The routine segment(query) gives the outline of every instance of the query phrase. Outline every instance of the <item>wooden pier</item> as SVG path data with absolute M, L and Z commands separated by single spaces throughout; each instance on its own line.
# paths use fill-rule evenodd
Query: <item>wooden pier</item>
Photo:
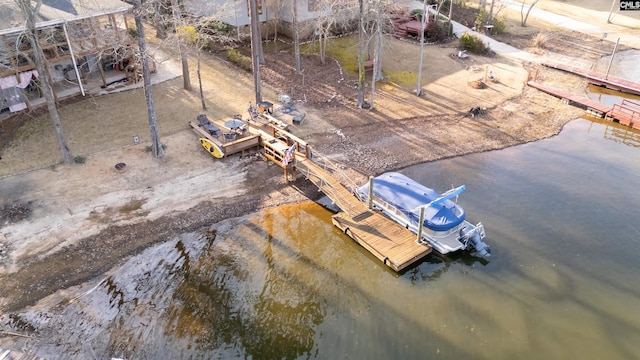
M 327 171 L 325 167 L 308 158 L 300 156 L 296 158 L 295 168 L 312 182 L 338 206 L 342 211 L 332 217 L 332 223 L 386 265 L 395 271 L 400 271 L 420 260 L 432 251 L 431 246 L 417 243 L 417 235 L 379 212 L 371 210 L 353 194 L 353 189 L 349 190 L 340 183 L 332 171 Z
M 611 107 L 607 105 L 592 100 L 584 96 L 575 95 L 563 90 L 547 85 L 533 81 L 528 81 L 528 85 L 546 93 L 556 97 L 564 101 L 570 105 L 577 105 L 583 107 L 592 114 L 601 117 L 605 117 L 606 113 L 610 111 Z
M 592 100 L 586 97 L 572 94 L 566 91 L 533 81 L 528 81 L 528 85 L 565 101 L 570 105 L 576 105 L 585 108 L 589 114 L 604 118 L 607 120 L 619 122 L 621 124 L 640 130 L 640 103 L 638 103 L 625 99 L 619 104 L 614 104 L 613 107 Z
M 586 77 L 589 82 L 596 85 L 603 86 L 610 89 L 632 94 L 640 95 L 640 83 L 635 82 L 614 76 L 576 67 L 563 63 L 543 63 L 545 66 L 568 72 L 585 77 Z
M 614 104 L 610 111 L 608 111 L 605 118 L 615 119 L 621 124 L 640 130 L 640 103 L 633 102 L 629 100 L 624 99 L 621 104 Z
M 246 132 L 233 141 L 226 141 L 217 133 L 222 125 L 215 121 L 209 121 L 206 116 L 198 118 L 198 123 L 190 120 L 189 124 L 198 135 L 211 141 L 224 150 L 224 156 L 239 152 L 259 144 L 263 149 L 264 158 L 283 168 L 287 180 L 289 172 L 297 171 L 313 183 L 343 211 L 333 216 L 333 224 L 394 271 L 400 271 L 417 262 L 432 251 L 431 245 L 417 242 L 417 235 L 379 212 L 370 209 L 354 195 L 356 186 L 330 161 L 317 153 L 312 153 L 310 146 L 303 140 L 288 132 L 286 124 L 279 121 L 265 112 L 259 112 L 257 116 L 247 122 Z M 206 148 L 214 155 L 214 150 Z

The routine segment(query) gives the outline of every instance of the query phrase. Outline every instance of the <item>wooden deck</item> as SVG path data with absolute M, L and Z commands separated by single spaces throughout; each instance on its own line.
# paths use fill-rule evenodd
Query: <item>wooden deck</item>
M 401 271 L 430 253 L 433 249 L 428 245 L 417 244 L 417 235 L 380 213 L 367 209 L 367 206 L 358 199 L 329 172 L 313 161 L 304 157 L 303 154 L 297 154 L 295 165 L 297 170 L 301 172 L 335 203 L 343 211 L 333 216 L 332 220 L 333 224 L 366 249 L 386 265 L 395 271 Z
M 611 89 L 637 95 L 640 95 L 640 83 L 638 83 L 614 76 L 600 73 L 576 67 L 563 63 L 559 63 L 543 63 L 543 65 L 568 72 L 585 77 L 592 83 L 597 85 L 604 86 Z
M 575 95 L 565 91 L 547 85 L 532 81 L 526 83 L 530 86 L 556 97 L 566 101 L 569 105 L 574 105 L 578 104 L 595 115 L 602 117 L 608 112 L 610 111 L 611 107 L 607 105 L 594 101 L 584 96 Z
M 638 103 L 624 99 L 621 104 L 614 104 L 610 111 L 606 113 L 606 118 L 615 119 L 621 124 L 640 130 L 640 103 Z
M 195 133 L 200 136 L 208 139 L 220 147 L 223 151 L 225 157 L 233 154 L 242 152 L 250 148 L 260 146 L 260 136 L 249 132 L 245 134 L 236 134 L 235 140 L 229 140 L 224 137 L 224 134 L 218 137 L 212 136 L 209 132 L 205 130 L 194 121 L 190 121 L 189 124 Z

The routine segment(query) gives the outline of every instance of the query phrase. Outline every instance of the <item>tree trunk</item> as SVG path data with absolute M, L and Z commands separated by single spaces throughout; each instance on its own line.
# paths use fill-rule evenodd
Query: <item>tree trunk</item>
M 364 57 L 365 52 L 364 29 L 364 0 L 359 0 L 359 46 L 358 61 L 359 75 L 357 91 L 357 108 L 364 108 L 364 92 L 365 80 Z
M 297 75 L 301 75 L 302 73 L 301 67 L 300 52 L 299 32 L 297 14 L 297 0 L 293 0 L 292 9 L 294 32 L 294 42 L 295 64 L 295 71 Z
M 199 86 L 199 92 L 202 106 L 202 110 L 205 111 L 207 110 L 203 93 L 203 89 L 201 75 L 201 52 L 200 48 L 198 48 L 197 55 L 197 74 Z
M 183 80 L 183 86 L 185 90 L 190 91 L 192 88 L 190 80 L 189 71 L 188 60 L 186 48 L 184 42 L 184 37 L 178 30 L 182 23 L 182 18 L 181 11 L 179 5 L 176 0 L 171 0 L 172 13 L 174 20 L 174 26 L 176 29 L 177 37 L 182 66 Z
M 152 153 L 154 158 L 162 158 L 165 154 L 160 138 L 155 109 L 150 78 L 150 71 L 148 61 L 145 36 L 144 35 L 144 29 L 140 12 L 141 0 L 134 0 L 134 15 L 138 37 L 138 42 L 142 64 L 143 72 L 143 80 L 145 97 L 147 106 L 148 118 L 152 144 Z
M 259 51 L 260 47 L 259 46 L 261 42 L 260 37 L 258 25 L 259 20 L 258 18 L 257 5 L 256 0 L 249 0 L 250 10 L 251 32 L 251 48 L 253 69 L 256 106 L 260 102 L 262 102 L 261 87 L 260 70 Z
M 51 83 L 49 69 L 41 47 L 38 41 L 37 32 L 35 29 L 35 15 L 38 11 L 42 3 L 41 0 L 36 1 L 36 5 L 32 8 L 30 0 L 16 0 L 17 3 L 21 10 L 26 22 L 24 33 L 31 47 L 37 71 L 38 69 L 40 85 L 46 101 L 49 114 L 53 124 L 60 153 L 64 163 L 69 164 L 73 163 L 74 159 L 69 147 L 63 131 L 59 114 L 57 110 L 56 102 Z
M 321 63 L 322 65 L 326 65 L 326 48 L 328 41 L 326 33 L 324 27 L 321 31 L 320 35 L 320 55 Z
M 453 0 L 450 0 L 449 3 L 449 13 L 448 17 L 449 21 L 448 28 L 448 35 L 451 36 L 452 34 L 453 29 L 452 20 L 453 2 Z
M 532 10 L 534 6 L 538 3 L 539 0 L 534 0 L 527 10 L 523 18 L 523 13 L 525 4 L 525 0 L 522 1 L 521 14 L 521 25 L 522 27 L 526 27 L 526 23 L 531 10 Z
M 167 35 L 166 30 L 164 26 L 162 13 L 161 8 L 162 10 L 162 6 L 161 2 L 155 2 L 155 12 L 154 23 L 156 31 L 156 38 L 161 39 L 166 39 Z
M 423 0 L 423 15 L 421 23 L 420 49 L 420 55 L 418 73 L 418 79 L 417 84 L 416 95 L 419 96 L 422 94 L 421 85 L 421 79 L 423 62 L 424 44 L 424 33 L 426 25 L 426 19 L 428 19 L 427 14 L 428 14 L 427 9 L 427 0 Z
M 494 4 L 496 0 L 492 0 L 488 16 L 488 21 L 487 19 L 488 24 L 493 24 L 493 18 Z
M 377 81 L 382 79 L 382 70 L 381 56 L 382 40 L 381 19 L 382 5 L 380 0 L 378 0 L 376 4 L 376 40 L 374 50 L 374 66 L 373 70 L 371 94 L 370 109 L 374 109 L 375 95 L 375 86 Z

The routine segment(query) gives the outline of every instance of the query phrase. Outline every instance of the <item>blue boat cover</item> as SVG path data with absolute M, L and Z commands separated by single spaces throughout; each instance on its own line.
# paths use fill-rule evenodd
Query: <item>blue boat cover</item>
M 394 172 L 389 172 L 374 178 L 374 196 L 379 198 L 390 204 L 409 217 L 415 225 L 419 219 L 419 210 L 411 211 L 418 207 L 427 204 L 436 199 L 443 196 L 434 190 L 426 187 L 409 178 L 402 174 Z M 424 226 L 434 231 L 446 231 L 458 225 L 464 221 L 465 217 L 465 212 L 461 207 L 451 200 L 444 200 L 446 201 L 427 207 L 425 210 Z M 368 198 L 369 190 L 369 183 L 357 188 L 357 192 L 364 198 Z

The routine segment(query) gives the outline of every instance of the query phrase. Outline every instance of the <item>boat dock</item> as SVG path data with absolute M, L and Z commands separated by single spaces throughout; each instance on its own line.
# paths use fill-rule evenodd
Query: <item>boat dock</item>
M 201 143 L 214 157 L 225 157 L 231 154 L 240 152 L 254 146 L 261 146 L 265 158 L 283 169 L 286 179 L 291 172 L 303 175 L 318 187 L 341 211 L 332 218 L 333 224 L 386 265 L 395 271 L 400 271 L 417 262 L 432 251 L 431 245 L 417 242 L 418 236 L 403 226 L 379 212 L 371 209 L 355 195 L 356 184 L 347 177 L 334 162 L 311 150 L 309 144 L 289 132 L 286 124 L 273 117 L 266 111 L 258 111 L 249 121 L 245 122 L 236 117 L 238 128 L 232 131 L 229 121 L 223 123 L 215 120 L 209 120 L 204 114 L 198 117 L 198 122 L 190 121 L 189 125 L 200 138 Z M 217 146 L 222 150 L 222 156 L 213 149 Z M 204 138 L 212 143 L 205 146 Z M 226 138 L 230 134 L 234 134 L 232 139 Z
M 532 87 L 563 100 L 568 104 L 584 108 L 589 114 L 622 124 L 640 130 L 640 103 L 638 103 L 625 99 L 619 104 L 615 104 L 611 106 L 594 101 L 584 96 L 575 95 L 563 90 L 533 81 L 528 81 L 527 84 Z
M 368 209 L 366 204 L 359 200 L 354 194 L 355 188 L 348 190 L 337 178 L 335 168 L 325 162 L 321 164 L 304 156 L 297 156 L 295 163 L 296 170 L 301 173 L 312 182 L 343 211 L 332 216 L 333 224 L 367 250 L 386 265 L 395 271 L 400 271 L 421 259 L 432 251 L 431 246 L 417 243 L 417 235 L 379 212 Z
M 542 64 L 545 66 L 579 75 L 587 78 L 589 82 L 596 85 L 603 86 L 610 89 L 632 94 L 640 95 L 640 83 L 638 83 L 614 76 L 572 66 L 567 64 L 554 62 L 553 64 L 548 62 Z

